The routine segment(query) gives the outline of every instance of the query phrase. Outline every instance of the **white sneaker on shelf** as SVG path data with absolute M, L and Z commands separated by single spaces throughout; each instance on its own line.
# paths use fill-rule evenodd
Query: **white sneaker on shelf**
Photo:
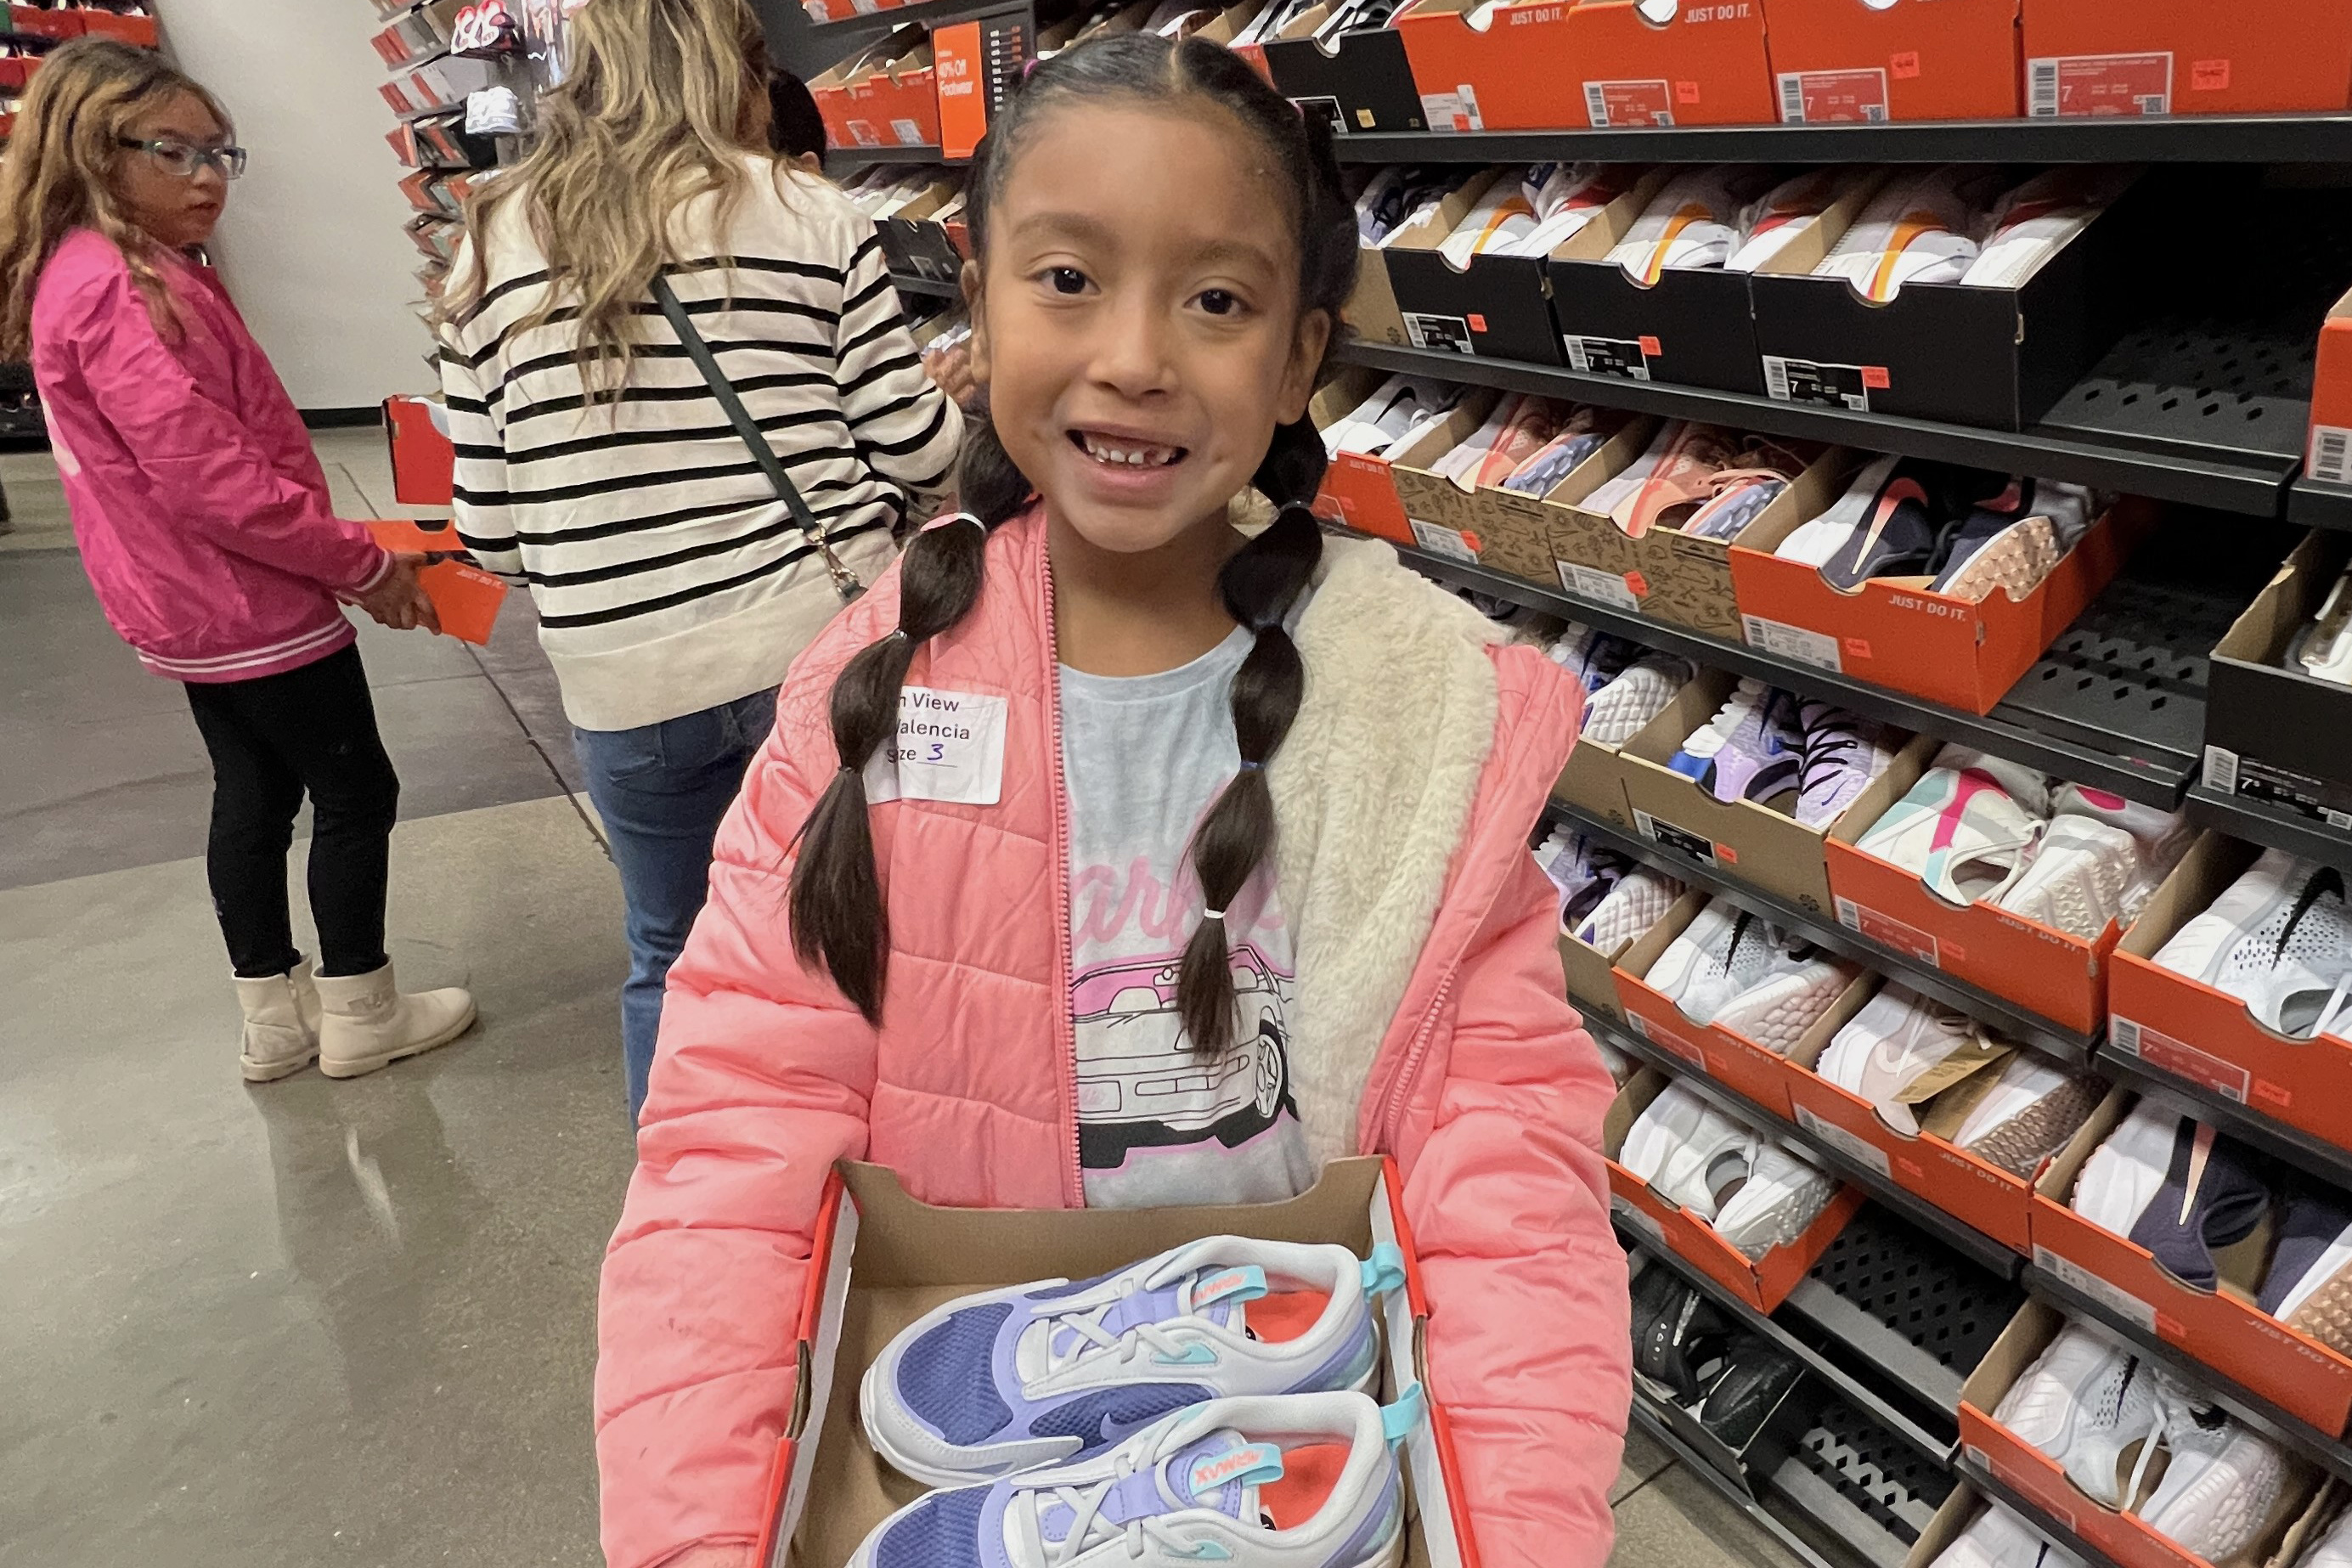
M 2169 1459 L 2158 1486 L 2138 1511 L 2141 1521 L 2208 1563 L 2231 1561 L 2252 1546 L 2292 1475 L 2286 1459 L 2275 1447 L 2215 1408 L 2200 1403 L 2182 1384 L 2158 1374 L 2166 1414 L 2163 1442 Z
M 2124 829 L 2088 816 L 2063 814 L 2052 820 L 2024 873 L 1994 900 L 1996 906 L 2085 941 L 2095 940 L 2123 916 L 2125 890 L 2134 876 L 2137 842 Z
M 1898 985 L 1887 984 L 1838 1031 L 1818 1059 L 1815 1073 L 1867 1102 L 1889 1126 L 1909 1137 L 1919 1132 L 1916 1114 L 1899 1097 L 1919 1079 L 1958 1051 L 1992 1047 L 1977 1021 Z
M 1927 1568 L 2084 1568 L 2080 1559 L 2048 1542 L 2006 1507 L 1990 1500 Z
M 2166 1181 L 2180 1125 L 2185 1118 L 2144 1098 L 2086 1160 L 2077 1176 L 2070 1206 L 2086 1220 L 2115 1236 L 2127 1237 Z
M 1752 1261 L 1759 1260 L 1774 1248 L 1794 1242 L 1818 1218 L 1838 1192 L 1840 1182 L 1787 1146 L 1766 1139 L 1755 1149 L 1748 1180 L 1722 1203 L 1711 1224 L 1720 1237 Z

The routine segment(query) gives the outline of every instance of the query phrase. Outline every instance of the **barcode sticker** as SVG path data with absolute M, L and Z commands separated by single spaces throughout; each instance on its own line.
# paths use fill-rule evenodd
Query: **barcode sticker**
M 1402 319 L 1409 340 L 1415 348 L 1470 354 L 1474 353 L 1471 324 L 1467 317 L 1404 312 Z
M 2053 58 L 2032 60 L 2029 67 L 2029 117 L 2056 117 L 2059 112 L 2059 84 L 2058 63 Z
M 2156 1331 L 2157 1314 L 2154 1306 L 2046 1247 L 2037 1244 L 2034 1248 L 2034 1264 L 2081 1294 L 2090 1298 L 2147 1331 Z
M 1415 519 L 1408 521 L 1419 547 L 1431 553 L 1461 563 L 1475 564 L 1480 557 L 1461 531 L 1437 524 Z
M 2205 788 L 2228 796 L 2237 795 L 2241 758 L 2237 752 L 2209 743 L 2204 751 L 2201 784 Z
M 2116 1015 L 2111 1020 L 2111 1035 L 2118 1049 L 2135 1056 L 2149 1065 L 2199 1083 L 2240 1104 L 2247 1103 L 2252 1078 L 2247 1069 L 2135 1020 Z
M 1593 128 L 1623 127 L 1664 127 L 1674 125 L 1673 100 L 1668 82 L 1663 79 L 1586 81 L 1582 83 L 1589 121 Z
M 1564 589 L 1572 594 L 1622 610 L 1635 611 L 1640 608 L 1639 599 L 1622 574 L 1573 563 L 1562 562 L 1557 563 Z
M 1642 341 L 1564 335 L 1563 343 L 1572 368 L 1580 373 L 1610 375 L 1647 382 L 1652 379 L 1647 353 Z
M 1887 77 L 1885 69 L 1875 68 L 1782 73 L 1778 77 L 1781 120 L 1788 123 L 1884 122 L 1888 117 Z
M 869 121 L 860 119 L 847 121 L 853 141 L 858 145 L 865 147 L 878 147 L 884 144 L 879 135 Z
M 1607 97 L 1600 82 L 1586 82 L 1584 88 L 1589 121 L 1593 128 L 1606 128 L 1609 123 Z
M 1759 650 L 1835 672 L 1843 673 L 1843 657 L 1836 637 L 1755 616 L 1742 616 L 1745 641 Z
M 2029 115 L 2040 117 L 2162 115 L 2169 112 L 2173 80 L 2173 56 L 2168 51 L 2042 58 L 2028 60 Z
M 2352 428 L 2315 425 L 2312 427 L 2307 465 L 2312 477 L 2331 483 L 2352 483 Z
M 1465 128 L 1471 131 L 1482 131 L 1486 129 L 1474 85 L 1465 82 L 1457 85 L 1455 95 L 1460 106 L 1458 112 Z
M 1801 75 L 1798 73 L 1781 73 L 1779 78 L 1780 107 L 1780 120 L 1786 123 L 1802 123 L 1804 120 L 1804 99 Z
M 1431 132 L 1454 132 L 1466 129 L 1465 125 L 1456 122 L 1461 110 L 1460 100 L 1453 93 L 1421 94 L 1424 121 Z
M 925 136 L 921 127 L 911 119 L 898 118 L 891 121 L 892 128 L 900 145 L 918 146 L 925 144 Z
M 1780 356 L 1763 356 L 1762 363 L 1769 395 L 1772 400 L 1784 402 L 1791 400 L 1787 361 Z
M 1827 1121 L 1807 1106 L 1799 1105 L 1794 1108 L 1799 1125 L 1814 1139 L 1883 1178 L 1891 1178 L 1889 1158 L 1884 1151 L 1847 1129 Z
M 1763 355 L 1762 365 L 1769 395 L 1777 401 L 1807 403 L 1859 412 L 1870 412 L 1870 394 L 1874 384 L 1884 388 L 1883 368 L 1803 360 L 1776 355 Z

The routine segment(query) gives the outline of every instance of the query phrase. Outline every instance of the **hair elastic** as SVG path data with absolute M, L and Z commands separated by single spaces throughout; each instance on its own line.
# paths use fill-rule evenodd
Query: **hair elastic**
M 1240 772 L 1246 773 L 1264 770 L 1265 763 L 1262 761 L 1243 760 L 1239 765 Z
M 968 522 L 981 531 L 984 537 L 990 532 L 989 525 L 976 515 L 969 511 L 961 511 L 938 518 L 924 525 L 922 531 L 946 527 L 957 522 Z
M 1226 911 L 1220 910 L 1204 910 L 1203 916 L 1204 921 L 1213 921 L 1222 924 L 1226 921 Z
M 888 632 L 883 640 L 899 639 L 911 642 L 913 640 L 909 632 L 903 627 L 897 627 Z

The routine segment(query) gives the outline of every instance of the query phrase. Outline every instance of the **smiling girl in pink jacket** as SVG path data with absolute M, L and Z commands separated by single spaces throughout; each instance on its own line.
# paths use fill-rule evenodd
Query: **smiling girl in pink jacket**
M 791 1345 L 823 1183 L 843 1157 L 885 1163 L 929 1204 L 1038 1208 L 1274 1201 L 1303 1192 L 1330 1156 L 1392 1154 L 1428 1281 L 1430 1385 L 1449 1415 L 1486 1568 L 1599 1568 L 1630 1391 L 1625 1261 L 1612 1235 L 1598 1140 L 1612 1084 L 1562 991 L 1554 898 L 1526 843 L 1575 734 L 1574 683 L 1368 541 L 1325 540 L 1307 510 L 1324 455 L 1304 412 L 1356 266 L 1355 233 L 1323 135 L 1224 48 L 1136 36 L 1082 46 L 1041 67 L 996 121 L 971 174 L 972 356 L 992 412 L 967 437 L 961 517 L 938 523 L 797 662 L 782 690 L 776 729 L 719 836 L 709 904 L 673 971 L 630 1194 L 604 1269 L 597 1403 L 605 1551 L 614 1568 L 748 1564 L 793 1392 Z M 1187 1092 L 1147 1095 L 1132 1064 L 1174 1052 Z M 1280 509 L 1246 541 L 1229 508 L 1253 485 Z

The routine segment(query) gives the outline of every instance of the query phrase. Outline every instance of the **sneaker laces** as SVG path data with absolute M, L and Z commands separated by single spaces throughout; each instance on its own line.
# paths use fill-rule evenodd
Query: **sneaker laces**
M 1131 1289 L 1114 1300 L 1087 1310 L 1048 1316 L 1047 1372 L 1050 1376 L 1083 1360 L 1116 1352 L 1122 1361 L 1131 1361 L 1146 1344 L 1171 1360 L 1181 1360 L 1190 1349 L 1153 1322 L 1137 1322 L 1115 1335 L 1102 1325 L 1107 1314 L 1134 1293 Z M 1053 1347 L 1064 1328 L 1078 1333 L 1080 1341 L 1066 1352 Z
M 1178 1538 L 1160 1517 L 1144 1515 L 1118 1523 L 1102 1517 L 1101 1511 L 1114 1489 L 1148 1464 L 1159 1464 L 1182 1423 L 1172 1423 L 1149 1452 L 1121 1451 L 1113 1458 L 1111 1476 L 1088 1487 L 1051 1485 L 1052 1495 L 1075 1516 L 1068 1531 L 1059 1542 L 1049 1547 L 1048 1563 L 1059 1568 L 1098 1545 L 1125 1538 L 1129 1558 L 1141 1558 L 1147 1543 L 1156 1543 L 1173 1557 L 1190 1556 L 1191 1543 Z M 1024 1483 L 1016 1478 L 1011 1484 L 1036 1490 L 1041 1483 Z
M 2315 870 L 2297 897 L 2296 902 L 2275 943 L 2273 962 L 2274 965 L 2283 961 L 2289 942 L 2301 921 L 2324 894 L 2332 892 L 2339 904 L 2347 903 L 2347 890 L 2342 874 L 2331 867 L 2323 867 Z
M 1810 728 L 1801 725 L 1801 794 L 1811 792 L 1822 770 L 1829 769 L 1860 747 L 1861 739 L 1853 725 L 1843 720 L 1827 720 Z

